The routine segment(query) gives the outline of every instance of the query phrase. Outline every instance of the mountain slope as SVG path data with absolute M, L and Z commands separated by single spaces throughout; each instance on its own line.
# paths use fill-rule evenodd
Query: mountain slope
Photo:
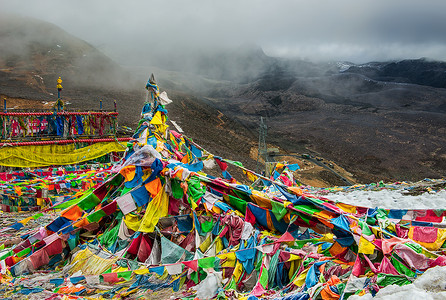
M 148 75 L 154 72 L 161 90 L 166 90 L 175 102 L 168 107 L 170 117 L 184 128 L 187 134 L 210 151 L 234 160 L 240 160 L 254 170 L 256 162 L 249 158 L 250 151 L 257 148 L 259 117 L 265 117 L 268 128 L 267 143 L 275 145 L 292 154 L 305 152 L 331 160 L 353 173 L 358 182 L 367 182 L 382 180 L 418 180 L 427 177 L 442 177 L 446 169 L 446 90 L 438 87 L 446 70 L 445 63 L 422 60 L 411 60 L 399 62 L 378 62 L 361 65 L 346 63 L 318 63 L 269 57 L 258 47 L 243 47 L 216 52 L 188 54 L 188 59 L 179 56 L 158 64 L 162 69 L 153 67 L 123 68 L 83 41 L 50 24 L 36 20 L 1 16 L 0 21 L 0 94 L 12 97 L 42 100 L 55 100 L 57 76 L 63 77 L 63 99 L 74 109 L 97 109 L 101 98 L 105 109 L 113 109 L 113 100 L 117 100 L 121 123 L 131 126 L 136 123 L 147 94 L 143 87 Z
M 409 83 L 434 87 L 441 88 L 446 88 L 446 63 L 442 62 L 434 61 L 424 58 L 420 59 L 406 60 L 391 62 L 386 62 L 380 63 L 378 62 L 361 65 L 353 65 L 344 72 L 362 74 L 372 79 L 383 81 L 405 83 Z
M 87 43 L 71 35 L 54 25 L 38 20 L 11 15 L 1 15 L 0 20 L 0 81 L 1 93 L 10 96 L 43 100 L 56 100 L 57 91 L 56 86 L 56 80 L 60 75 L 63 80 L 62 98 L 74 109 L 99 109 L 99 99 L 103 100 L 103 108 L 112 109 L 114 100 L 118 100 L 118 106 L 134 102 L 139 104 L 130 106 L 133 110 L 122 115 L 127 122 L 131 122 L 132 116 L 136 115 L 143 102 L 141 93 L 135 93 L 137 81 L 126 71 L 116 63 Z M 123 98 L 127 99 L 127 103 L 121 102 Z
M 279 63 L 275 67 L 275 71 L 262 74 L 256 81 L 241 85 L 230 91 L 220 91 L 216 96 L 210 92 L 208 99 L 215 107 L 254 130 L 258 127 L 259 116 L 266 117 L 270 142 L 278 145 L 292 152 L 312 151 L 329 159 L 340 162 L 343 167 L 355 174 L 359 181 L 368 182 L 381 179 L 394 180 L 418 180 L 428 177 L 442 177 L 446 168 L 446 139 L 445 135 L 446 89 L 430 87 L 436 83 L 426 80 L 425 85 L 398 82 L 411 71 L 409 62 L 408 67 L 393 75 L 390 81 L 379 81 L 358 73 L 339 70 L 335 72 L 326 65 L 326 72 L 304 76 L 287 67 L 283 68 Z M 430 63 L 426 64 L 423 69 L 428 73 Z M 423 76 L 415 72 L 410 77 Z

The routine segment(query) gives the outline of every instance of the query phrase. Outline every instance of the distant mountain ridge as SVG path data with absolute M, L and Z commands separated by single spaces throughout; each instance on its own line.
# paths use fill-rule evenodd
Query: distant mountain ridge
M 440 88 L 446 88 L 446 62 L 435 61 L 424 58 L 418 59 L 411 59 L 392 62 L 377 62 L 351 66 L 343 72 L 361 74 L 375 80 L 379 81 L 407 83 L 422 85 Z

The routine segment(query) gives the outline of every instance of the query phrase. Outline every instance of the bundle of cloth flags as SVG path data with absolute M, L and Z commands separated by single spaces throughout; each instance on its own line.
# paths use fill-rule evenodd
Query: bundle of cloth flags
M 87 298 L 136 298 L 151 292 L 172 288 L 174 297 L 188 299 L 230 298 L 235 299 L 345 299 L 354 294 L 374 294 L 381 288 L 391 284 L 406 285 L 429 268 L 446 265 L 446 257 L 443 253 L 446 231 L 441 224 L 445 215 L 444 210 L 399 210 L 361 207 L 332 201 L 302 191 L 291 175 L 298 165 L 279 164 L 268 178 L 246 168 L 240 163 L 213 155 L 184 135 L 169 129 L 167 125 L 167 111 L 153 78 L 147 86 L 154 99 L 143 107 L 142 118 L 122 160 L 110 170 L 111 176 L 103 183 L 75 198 L 54 206 L 57 216 L 47 225 L 24 232 L 17 244 L 4 246 L 0 253 L 1 280 L 10 284 L 5 293 L 43 293 L 49 300 L 66 295 Z M 253 184 L 248 185 L 236 180 L 229 172 L 229 168 L 239 168 Z M 214 177 L 203 171 L 216 165 L 221 169 L 222 177 Z
M 64 113 L 16 113 L 5 113 L 0 114 L 1 138 L 5 140 L 16 137 L 58 135 L 58 136 L 89 135 L 105 136 L 112 135 L 116 132 L 117 122 L 117 113 L 113 112 L 102 112 Z
M 82 194 L 87 190 L 104 182 L 111 174 L 108 170 L 112 168 L 110 164 L 103 164 L 101 165 L 78 168 L 53 168 L 53 170 L 36 170 L 24 172 L 18 172 L 2 173 L 4 180 L 0 180 L 0 186 L 1 208 L 3 212 L 37 211 L 48 205 L 56 204 L 78 196 Z

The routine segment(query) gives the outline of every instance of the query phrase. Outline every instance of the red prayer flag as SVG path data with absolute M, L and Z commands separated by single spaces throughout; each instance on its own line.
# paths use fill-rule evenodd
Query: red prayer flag
M 183 261 L 182 263 L 186 266 L 190 268 L 195 271 L 199 270 L 198 269 L 198 260 L 193 260 L 191 261 Z

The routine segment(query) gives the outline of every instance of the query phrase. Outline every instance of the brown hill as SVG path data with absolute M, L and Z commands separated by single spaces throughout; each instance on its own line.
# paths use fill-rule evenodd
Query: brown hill
M 63 98 L 66 102 L 70 103 L 68 107 L 74 109 L 99 108 L 99 100 L 103 99 L 103 108 L 112 109 L 114 100 L 118 100 L 118 105 L 136 109 L 129 111 L 125 110 L 122 117 L 127 122 L 132 122 L 136 113 L 143 102 L 143 95 L 135 92 L 137 85 L 131 74 L 109 58 L 87 43 L 71 35 L 54 25 L 38 20 L 10 15 L 1 15 L 0 20 L 0 93 L 9 96 L 47 101 L 56 100 L 57 96 L 56 80 L 60 75 L 63 80 Z

